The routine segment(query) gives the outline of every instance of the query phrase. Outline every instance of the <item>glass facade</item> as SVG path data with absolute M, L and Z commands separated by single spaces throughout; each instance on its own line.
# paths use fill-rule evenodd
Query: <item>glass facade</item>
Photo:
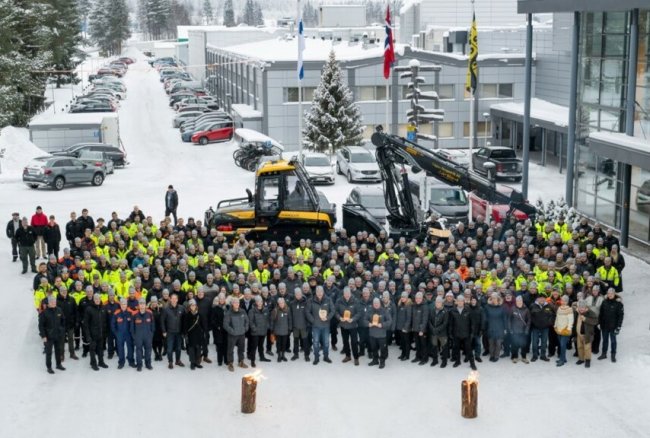
M 630 44 L 631 12 L 613 12 L 595 13 L 582 13 L 579 47 L 578 96 L 575 200 L 579 210 L 604 224 L 620 229 L 621 224 L 623 164 L 594 154 L 588 147 L 586 140 L 590 132 L 603 131 L 625 133 L 628 55 Z M 650 140 L 650 11 L 644 9 L 639 16 L 638 62 L 636 74 L 635 115 L 635 127 L 634 136 Z M 645 241 L 650 240 L 650 203 L 650 170 L 632 166 L 632 182 L 630 204 L 630 236 Z

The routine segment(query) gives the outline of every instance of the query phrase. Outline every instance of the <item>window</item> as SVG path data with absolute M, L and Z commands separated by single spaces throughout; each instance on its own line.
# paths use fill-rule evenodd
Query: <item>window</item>
M 489 122 L 478 122 L 478 124 L 475 128 L 477 137 L 481 138 L 489 136 Z M 464 122 L 464 137 L 470 137 L 470 122 Z
M 480 98 L 492 99 L 499 98 L 513 98 L 514 96 L 512 83 L 480 83 L 479 86 L 479 94 Z M 466 89 L 464 95 L 465 99 L 469 99 L 471 95 Z
M 279 207 L 279 177 L 268 177 L 262 179 L 260 185 L 261 185 L 260 192 L 261 197 L 260 202 L 260 210 L 268 212 L 278 211 Z
M 356 88 L 356 97 L 357 101 L 369 101 L 386 100 L 386 86 L 360 86 Z
M 284 206 L 285 210 L 296 211 L 310 211 L 313 207 L 306 188 L 296 175 L 290 175 L 286 177 L 287 189 L 285 196 L 285 204 Z
M 438 137 L 441 138 L 453 138 L 454 136 L 454 124 L 451 122 L 441 122 L 437 124 L 438 128 Z
M 285 102 L 299 102 L 299 87 L 289 87 L 285 89 Z M 309 102 L 313 100 L 313 94 L 316 88 L 314 87 L 302 87 L 302 102 Z
M 72 165 L 72 164 L 71 160 L 67 159 L 63 159 L 65 160 L 59 160 L 53 163 L 53 167 L 68 167 Z
M 452 100 L 455 98 L 454 91 L 454 84 L 440 84 L 438 90 L 438 95 L 440 100 Z M 435 91 L 435 84 L 420 84 L 419 89 L 424 92 Z M 410 94 L 410 89 L 406 86 L 402 86 L 402 94 L 401 99 L 404 100 L 408 99 L 407 94 Z

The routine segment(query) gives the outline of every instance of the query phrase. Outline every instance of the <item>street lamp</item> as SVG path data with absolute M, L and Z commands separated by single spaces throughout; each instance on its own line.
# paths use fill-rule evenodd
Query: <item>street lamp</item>
M 488 130 L 487 128 L 489 122 L 489 131 L 491 136 L 492 131 L 491 118 L 490 113 L 486 112 L 485 111 L 482 115 L 485 121 L 484 129 L 485 137 L 484 147 L 487 147 Z

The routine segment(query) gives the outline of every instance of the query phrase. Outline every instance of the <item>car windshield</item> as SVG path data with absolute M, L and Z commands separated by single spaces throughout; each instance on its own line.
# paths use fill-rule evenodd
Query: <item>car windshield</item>
M 375 158 L 372 154 L 368 152 L 363 152 L 365 153 L 352 153 L 351 156 L 351 160 L 349 160 L 353 163 L 371 163 L 375 162 Z
M 451 188 L 432 188 L 430 194 L 430 203 L 434 205 L 464 205 L 467 203 L 467 199 L 463 191 L 459 189 Z
M 367 208 L 384 208 L 385 204 L 384 197 L 380 195 L 365 195 L 361 194 L 361 200 L 360 204 Z
M 323 156 L 323 157 L 319 156 L 316 156 L 312 157 L 305 157 L 304 161 L 304 165 L 306 166 L 319 167 L 330 166 L 330 162 L 328 158 Z

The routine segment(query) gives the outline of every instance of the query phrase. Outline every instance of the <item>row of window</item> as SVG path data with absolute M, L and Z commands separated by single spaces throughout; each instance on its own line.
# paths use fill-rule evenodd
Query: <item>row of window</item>
M 450 139 L 455 138 L 454 126 L 454 122 L 440 122 L 438 125 L 438 139 Z M 477 137 L 482 138 L 489 137 L 491 128 L 489 122 L 478 122 L 476 129 Z M 434 133 L 432 124 L 427 124 L 419 126 L 419 133 L 426 134 L 432 135 Z M 407 137 L 407 128 L 408 124 L 398 124 L 398 136 Z M 375 129 L 375 125 L 365 125 L 364 138 L 370 138 Z M 469 138 L 470 134 L 470 126 L 469 122 L 463 122 L 463 137 Z
M 484 83 L 479 85 L 479 95 L 481 99 L 500 98 L 513 98 L 513 83 Z M 365 101 L 382 101 L 386 100 L 387 86 L 360 86 L 356 88 L 356 100 L 360 102 Z M 441 100 L 455 100 L 455 84 L 441 84 L 438 88 L 438 95 Z M 284 102 L 298 102 L 299 98 L 298 94 L 300 90 L 296 87 L 289 87 L 284 89 Z M 302 87 L 302 102 L 308 102 L 312 100 L 315 87 Z M 410 90 L 405 86 L 400 86 L 400 100 L 406 100 Z M 422 92 L 434 91 L 434 84 L 421 84 L 419 88 Z M 470 96 L 466 90 L 463 97 L 467 100 Z M 388 89 L 390 94 L 390 85 Z

